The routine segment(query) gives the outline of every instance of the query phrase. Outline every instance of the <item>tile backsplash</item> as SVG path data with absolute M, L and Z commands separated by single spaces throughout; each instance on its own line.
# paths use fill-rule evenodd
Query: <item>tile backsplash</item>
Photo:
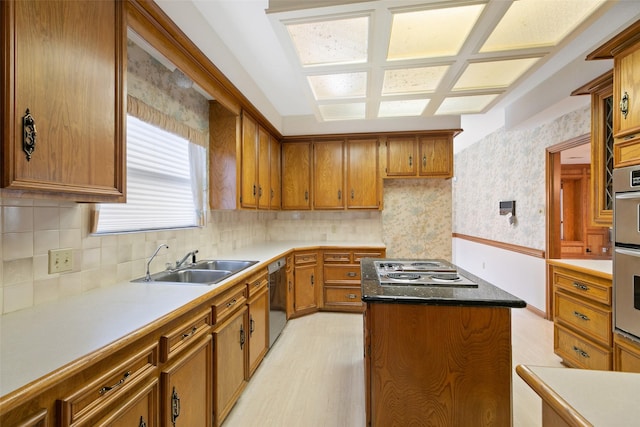
M 162 270 L 166 262 L 174 262 L 193 249 L 199 249 L 199 258 L 213 258 L 226 250 L 237 249 L 266 241 L 300 241 L 386 243 L 388 257 L 433 257 L 451 259 L 451 182 L 447 180 L 394 180 L 384 182 L 384 211 L 280 211 L 276 212 L 236 211 L 210 211 L 207 227 L 202 228 L 96 236 L 89 233 L 90 204 L 4 197 L 0 194 L 0 304 L 3 314 L 84 292 L 94 288 L 109 286 L 143 276 L 148 258 L 160 244 L 167 243 L 170 249 L 160 251 L 151 268 L 152 272 Z M 73 254 L 73 270 L 67 273 L 48 274 L 48 250 L 71 247 Z

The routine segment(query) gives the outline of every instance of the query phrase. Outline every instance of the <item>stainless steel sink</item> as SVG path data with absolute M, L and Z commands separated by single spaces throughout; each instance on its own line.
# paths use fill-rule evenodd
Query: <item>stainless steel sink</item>
M 231 260 L 202 260 L 190 266 L 189 268 L 208 270 L 228 270 L 234 272 L 240 271 L 248 267 L 257 263 L 257 261 Z
M 203 260 L 194 264 L 175 270 L 168 270 L 157 273 L 151 275 L 148 281 L 143 277 L 133 280 L 132 282 L 175 283 L 205 285 L 212 285 L 232 276 L 241 271 L 257 263 L 259 261 L 227 260 Z

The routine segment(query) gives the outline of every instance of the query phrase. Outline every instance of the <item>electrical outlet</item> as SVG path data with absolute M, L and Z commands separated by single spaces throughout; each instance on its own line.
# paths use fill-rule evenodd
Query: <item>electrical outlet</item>
M 49 250 L 49 274 L 59 273 L 71 271 L 73 267 L 73 253 L 72 249 L 68 248 L 66 249 L 55 249 Z

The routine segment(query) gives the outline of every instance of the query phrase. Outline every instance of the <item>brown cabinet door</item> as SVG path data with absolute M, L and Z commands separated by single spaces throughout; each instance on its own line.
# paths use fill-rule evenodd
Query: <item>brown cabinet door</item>
M 148 385 L 132 396 L 128 396 L 118 405 L 116 405 L 117 409 L 95 424 L 95 425 L 112 427 L 142 427 L 140 426 L 152 427 L 159 426 L 158 419 L 158 380 L 156 378 Z
M 2 1 L 2 31 L 7 51 L 3 56 L 4 86 L 7 90 L 3 100 L 4 146 L 2 186 L 18 190 L 32 190 L 72 194 L 73 200 L 123 201 L 125 189 L 125 153 L 124 149 L 125 91 L 123 87 L 126 57 L 126 27 L 124 23 L 124 1 L 52 1 Z M 23 118 L 27 113 L 31 114 L 33 127 L 26 127 L 35 131 L 35 147 L 29 159 L 23 149 Z
M 295 289 L 294 293 L 295 297 L 295 312 L 298 313 L 317 308 L 316 285 L 318 287 L 316 270 L 317 264 L 311 264 L 309 265 L 303 265 L 295 268 Z
M 270 139 L 270 180 L 269 203 L 270 209 L 277 210 L 281 208 L 281 146 L 279 141 L 272 137 Z
M 264 128 L 260 127 L 258 129 L 258 163 L 257 167 L 258 181 L 258 207 L 261 209 L 269 209 L 270 205 L 270 154 L 270 135 Z
M 242 120 L 242 143 L 241 186 L 241 206 L 245 208 L 256 208 L 258 203 L 258 179 L 257 175 L 258 159 L 258 144 L 257 140 L 258 134 L 258 127 L 256 122 L 247 114 L 243 113 Z
M 614 126 L 614 136 L 617 138 L 629 137 L 640 133 L 640 86 L 638 82 L 637 70 L 640 69 L 640 41 L 634 45 L 626 49 L 618 56 L 614 57 L 614 114 L 613 118 Z M 624 106 L 627 112 L 626 114 L 622 111 Z
M 386 176 L 417 176 L 416 141 L 415 137 L 389 137 L 387 140 L 387 161 Z
M 380 189 L 381 183 L 379 174 L 378 147 L 378 140 L 375 138 L 372 139 L 354 140 L 347 140 L 347 209 L 376 209 L 380 208 Z
M 180 427 L 200 426 L 211 425 L 212 409 L 212 359 L 213 349 L 211 336 L 207 335 L 167 368 L 163 368 L 161 375 L 161 401 L 162 425 Z
M 314 155 L 314 173 L 313 177 L 314 185 L 314 189 L 313 196 L 315 209 L 344 209 L 344 143 L 341 139 L 337 141 L 329 141 L 315 142 L 313 147 Z
M 310 192 L 311 174 L 311 142 L 287 142 L 282 144 L 282 209 L 303 210 L 309 210 L 311 207 L 311 196 Z
M 246 305 L 214 330 L 215 353 L 214 358 L 214 406 L 215 420 L 214 425 L 219 426 L 226 417 L 244 388 L 246 384 L 245 364 L 246 360 L 248 335 L 247 330 L 247 310 Z M 204 424 L 191 424 L 195 425 L 206 425 Z
M 268 334 L 269 298 L 268 288 L 265 288 L 263 292 L 259 295 L 253 298 L 248 305 L 249 323 L 249 376 L 251 376 L 262 360 L 268 349 Z
M 453 170 L 453 158 L 452 141 L 447 137 L 419 137 L 419 159 L 420 163 L 419 172 L 420 176 L 445 177 L 451 177 Z

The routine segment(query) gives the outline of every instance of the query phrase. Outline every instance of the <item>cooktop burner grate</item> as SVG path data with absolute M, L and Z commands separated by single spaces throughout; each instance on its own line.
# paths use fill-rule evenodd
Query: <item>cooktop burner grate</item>
M 431 278 L 436 281 L 448 282 L 452 282 L 461 280 L 460 276 L 459 276 L 455 273 L 451 273 L 447 274 L 445 273 L 443 274 L 435 274 L 431 275 Z

